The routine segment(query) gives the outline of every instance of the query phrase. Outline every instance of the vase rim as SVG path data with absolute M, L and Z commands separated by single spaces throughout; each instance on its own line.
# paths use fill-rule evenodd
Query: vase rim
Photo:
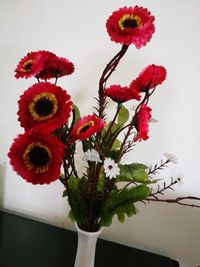
M 86 235 L 94 236 L 100 234 L 102 232 L 103 228 L 102 226 L 98 231 L 93 232 L 89 232 L 82 229 L 78 226 L 77 222 L 75 222 L 75 226 L 78 232 L 83 234 Z

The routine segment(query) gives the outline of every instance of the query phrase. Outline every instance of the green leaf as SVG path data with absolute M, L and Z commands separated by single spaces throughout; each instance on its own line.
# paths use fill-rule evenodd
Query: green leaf
M 126 109 L 122 104 L 122 106 L 119 112 L 118 116 L 117 121 L 120 126 L 122 126 L 128 121 L 129 117 L 129 113 L 128 109 Z
M 118 196 L 113 206 L 110 210 L 110 212 L 117 215 L 120 222 L 123 222 L 125 218 L 125 214 L 126 215 L 129 217 L 137 213 L 137 210 L 134 205 L 135 202 L 145 200 L 148 196 L 150 192 L 150 188 L 145 185 L 140 185 L 130 188 L 126 188 L 119 192 Z
M 68 194 L 68 192 L 66 188 L 63 192 L 63 193 L 62 197 L 66 197 Z
M 137 209 L 135 207 L 133 203 L 129 202 L 125 203 L 124 205 L 122 205 L 115 209 L 115 213 L 117 214 L 118 218 L 118 220 L 122 223 L 123 223 L 125 219 L 125 215 L 129 216 L 127 217 L 131 217 L 131 216 L 136 214 L 137 213 Z
M 76 177 L 72 176 L 71 176 L 68 181 L 68 185 L 69 191 L 74 191 L 78 190 L 79 181 Z
M 71 208 L 68 214 L 68 218 L 73 222 L 75 222 L 75 218 L 72 210 Z
M 146 165 L 137 163 L 132 163 L 134 164 L 128 164 L 124 165 L 120 164 L 118 165 L 120 169 L 120 174 L 117 178 L 117 181 L 124 181 L 133 182 L 144 183 L 148 182 L 148 175 L 146 171 L 146 170 L 148 167 Z
M 109 194 L 109 195 L 105 201 L 104 202 L 101 209 L 101 226 L 107 226 L 107 227 L 111 225 L 112 223 L 112 218 L 114 214 L 113 215 L 110 211 L 114 204 L 117 197 L 118 191 L 117 193 L 117 189 L 113 189 Z
M 92 149 L 93 147 L 92 143 L 88 140 L 83 140 L 82 143 L 83 150 L 85 153 L 88 149 Z
M 101 219 L 101 225 L 104 226 L 108 226 L 112 223 L 112 219 L 115 214 L 117 215 L 120 222 L 124 222 L 126 216 L 130 217 L 131 216 L 137 213 L 137 210 L 134 204 L 135 202 L 145 200 L 148 196 L 150 193 L 150 188 L 145 185 L 141 185 L 130 188 L 125 188 L 120 191 L 114 190 L 112 192 L 109 196 L 104 203 L 102 207 Z
M 75 111 L 75 123 L 79 120 L 81 116 L 80 113 L 79 108 L 74 104 L 73 103 L 72 107 Z
M 121 144 L 121 142 L 117 139 L 116 139 L 113 144 L 112 147 L 113 150 L 115 150 L 119 148 Z
M 64 180 L 65 179 L 65 175 L 61 173 L 59 179 Z
M 101 171 L 97 185 L 97 190 L 100 192 L 104 192 L 105 180 L 105 174 L 102 168 L 101 167 Z
M 119 150 L 111 150 L 110 153 L 107 154 L 107 157 L 109 157 L 114 160 L 117 160 L 119 155 Z

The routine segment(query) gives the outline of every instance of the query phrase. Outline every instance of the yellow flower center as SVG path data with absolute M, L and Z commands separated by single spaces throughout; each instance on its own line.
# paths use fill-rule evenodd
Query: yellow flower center
M 33 119 L 36 121 L 43 121 L 48 119 L 54 116 L 58 110 L 58 102 L 54 94 L 47 92 L 43 92 L 43 93 L 36 95 L 30 103 L 29 106 L 29 110 Z
M 89 121 L 84 124 L 79 128 L 78 127 L 77 134 L 78 134 L 86 132 L 91 126 L 94 126 L 94 121 L 90 120 L 92 121 Z
M 22 69 L 21 67 L 20 71 L 26 73 L 31 71 L 31 68 L 34 62 L 33 59 L 30 59 L 28 60 L 24 63 Z
M 135 15 L 131 14 L 126 14 L 122 16 L 118 22 L 118 24 L 121 30 L 123 30 L 127 28 L 134 28 L 138 27 L 142 25 L 142 21 L 141 18 Z
M 38 174 L 43 173 L 49 170 L 49 167 L 52 161 L 52 156 L 50 151 L 49 148 L 39 142 L 33 142 L 29 144 L 25 150 L 23 156 L 24 163 L 28 170 L 32 170 L 34 167 L 36 174 Z

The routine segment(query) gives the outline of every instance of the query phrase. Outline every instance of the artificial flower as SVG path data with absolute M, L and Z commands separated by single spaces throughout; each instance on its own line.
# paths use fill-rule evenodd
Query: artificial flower
M 72 74 L 74 70 L 74 66 L 72 62 L 71 62 L 67 59 L 60 57 L 58 57 L 52 53 L 51 53 L 47 51 L 41 51 L 42 58 L 44 59 L 44 65 L 45 63 L 44 69 L 37 75 L 37 79 L 38 78 L 46 80 L 52 78 L 56 78 L 71 74 Z
M 126 45 L 134 44 L 138 48 L 145 46 L 147 42 L 149 42 L 155 30 L 154 23 L 153 25 L 154 20 L 154 16 L 152 16 L 148 9 L 141 7 L 136 6 L 134 7 L 127 7 L 121 8 L 116 11 L 114 11 L 107 21 L 106 25 L 108 34 L 110 35 L 112 41 Z
M 51 132 L 60 127 L 67 122 L 68 117 L 69 119 L 72 103 L 70 97 L 65 90 L 60 87 L 50 83 L 46 82 L 42 82 L 35 84 L 26 90 L 18 102 L 19 106 L 19 110 L 18 113 L 19 117 L 18 119 L 23 127 L 27 130 L 34 127 L 40 131 Z
M 10 150 L 8 155 L 10 159 L 10 163 L 15 171 L 28 182 L 35 184 L 48 184 L 52 182 L 59 178 L 60 174 L 60 168 L 62 163 L 63 157 L 63 150 L 64 146 L 55 136 L 47 135 L 37 132 L 30 131 L 21 134 L 16 138 L 11 146 Z
M 131 87 L 134 91 L 135 90 L 143 92 L 148 91 L 148 90 L 156 87 L 156 86 L 161 84 L 166 78 L 166 69 L 162 66 L 160 66 L 152 64 L 152 65 L 147 66 L 139 75 L 130 85 L 130 89 Z
M 77 140 L 77 139 L 82 140 L 84 140 L 90 137 L 94 134 L 102 130 L 104 126 L 104 122 L 103 119 L 99 118 L 96 115 L 92 114 L 94 115 L 89 115 L 82 118 L 78 121 L 74 127 L 71 132 L 70 137 L 71 142 Z
M 135 128 L 137 129 L 137 134 L 134 139 L 134 142 L 143 140 L 147 140 L 149 137 L 148 138 L 148 133 L 149 129 L 148 124 L 151 118 L 151 108 L 146 105 L 147 104 L 142 104 L 140 107 L 139 111 L 136 116 Z
M 131 88 L 127 87 L 122 87 L 119 85 L 111 85 L 111 86 L 105 89 L 103 94 L 109 97 L 114 101 L 120 103 L 122 103 L 128 101 L 132 99 L 140 100 L 140 97 L 139 92 Z
M 100 156 L 98 152 L 99 151 L 97 151 L 94 149 L 88 149 L 85 153 L 85 160 L 93 162 L 101 162 Z
M 44 66 L 44 62 L 40 53 L 38 52 L 29 52 L 25 57 L 21 59 L 15 70 L 16 74 L 15 75 L 16 78 L 29 78 L 35 76 L 40 73 Z
M 106 158 L 104 161 L 104 171 L 106 175 L 106 177 L 109 177 L 110 179 L 115 178 L 120 174 L 120 170 L 117 164 L 114 160 L 110 158 Z
M 164 155 L 167 159 L 168 161 L 176 164 L 178 163 L 178 159 L 177 158 L 174 154 L 166 152 L 165 154 L 164 152 Z

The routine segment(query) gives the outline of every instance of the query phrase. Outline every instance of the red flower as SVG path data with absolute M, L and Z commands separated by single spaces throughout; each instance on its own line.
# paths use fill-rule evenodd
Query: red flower
M 162 66 L 158 66 L 153 64 L 148 66 L 139 74 L 138 78 L 131 83 L 130 87 L 136 90 L 141 91 L 146 91 L 150 89 L 154 88 L 158 85 L 162 83 L 166 78 L 166 69 Z
M 46 80 L 52 78 L 56 78 L 67 75 L 71 74 L 74 70 L 74 64 L 67 59 L 57 57 L 54 53 L 47 51 L 39 51 L 35 52 L 31 52 L 26 55 L 19 63 L 15 71 L 16 72 L 15 77 L 16 75 L 16 78 L 22 77 L 20 78 L 27 78 L 35 76 L 38 78 Z
M 56 78 L 71 74 L 74 70 L 74 66 L 72 62 L 71 63 L 68 59 L 62 58 L 60 58 L 53 54 L 47 51 L 41 51 L 42 58 L 44 59 L 44 69 L 36 76 L 41 79 L 45 79 Z
M 47 132 L 51 132 L 65 124 L 70 115 L 71 107 L 72 103 L 70 100 L 70 96 L 60 87 L 50 83 L 46 82 L 42 82 L 33 85 L 25 91 L 18 102 L 19 106 L 19 110 L 18 113 L 20 122 L 22 127 L 26 130 L 30 129 L 34 127 L 37 130 Z
M 112 41 L 123 44 L 127 45 L 134 44 L 138 48 L 145 46 L 147 42 L 149 42 L 155 30 L 154 23 L 153 25 L 154 20 L 154 16 L 152 16 L 148 9 L 141 7 L 136 6 L 134 7 L 125 7 L 113 12 L 111 16 L 108 19 L 106 25 L 108 34 L 110 35 Z
M 128 101 L 132 99 L 140 100 L 140 96 L 138 91 L 131 89 L 128 87 L 122 87 L 119 85 L 111 85 L 110 87 L 105 89 L 104 92 L 105 95 L 109 97 L 114 101 L 120 103 L 122 103 Z
M 77 139 L 84 140 L 88 138 L 94 134 L 102 130 L 104 126 L 104 120 L 97 117 L 93 114 L 94 115 L 89 115 L 82 118 L 78 121 L 72 130 L 70 140 L 71 142 L 77 140 Z
M 16 78 L 28 78 L 32 77 L 36 75 L 43 69 L 44 65 L 41 55 L 39 52 L 29 52 L 25 57 L 21 59 L 15 70 L 16 74 L 15 75 Z
M 41 133 L 35 132 L 26 132 L 23 134 L 21 134 L 16 138 L 11 146 L 8 156 L 10 159 L 10 163 L 13 167 L 13 168 L 17 173 L 19 175 L 27 181 L 33 184 L 48 184 L 55 180 L 59 178 L 60 174 L 60 168 L 62 163 L 63 155 L 63 145 L 55 136 L 45 135 Z
M 137 135 L 134 139 L 134 142 L 143 140 L 147 140 L 149 137 L 148 138 L 148 133 L 149 129 L 148 128 L 148 124 L 151 118 L 151 113 L 152 109 L 151 108 L 144 104 L 142 104 L 138 113 L 136 117 L 136 120 L 135 127 L 137 130 Z

